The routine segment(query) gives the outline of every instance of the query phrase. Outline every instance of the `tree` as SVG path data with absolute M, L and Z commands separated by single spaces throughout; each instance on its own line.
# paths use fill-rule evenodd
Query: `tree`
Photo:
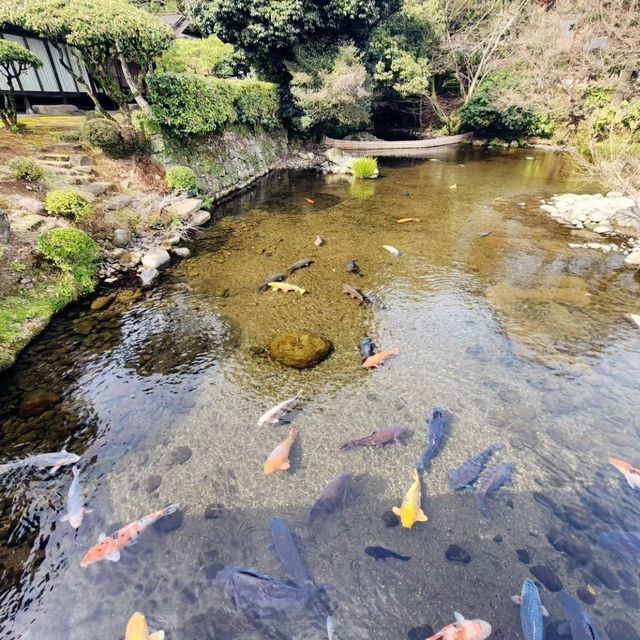
M 179 38 L 173 41 L 170 46 L 160 57 L 157 62 L 158 71 L 172 73 L 191 73 L 203 76 L 230 77 L 233 73 L 234 63 L 234 47 L 223 42 L 216 36 L 212 36 L 203 39 Z
M 17 111 L 15 99 L 15 88 L 14 84 L 27 69 L 41 67 L 42 63 L 37 56 L 18 43 L 2 39 L 0 43 L 0 73 L 5 79 L 8 88 L 3 91 L 3 105 L 0 109 L 0 119 L 7 129 L 14 130 L 17 126 Z
M 352 45 L 342 45 L 333 57 L 299 54 L 299 63 L 290 65 L 292 77 L 291 90 L 294 101 L 301 111 L 300 128 L 304 130 L 323 128 L 338 129 L 343 133 L 347 130 L 356 130 L 369 124 L 371 105 L 370 79 L 356 47 Z
M 106 115 L 91 84 L 82 73 L 77 73 L 65 58 L 62 46 L 68 44 L 74 57 L 102 87 L 107 95 L 116 102 L 126 117 L 130 118 L 129 102 L 134 99 L 144 111 L 149 108 L 145 98 L 147 77 L 157 56 L 168 47 L 173 37 L 172 30 L 158 18 L 129 4 L 126 0 L 17 0 L 13 3 L 0 3 L 0 24 L 10 24 L 20 26 L 49 40 L 57 50 L 60 64 L 83 86 L 95 104 L 96 110 Z M 119 66 L 122 70 L 127 86 L 122 89 L 116 71 Z
M 373 28 L 398 8 L 400 0 L 254 0 L 250 2 L 239 2 L 235 0 L 184 0 L 184 10 L 198 26 L 203 33 L 214 33 L 224 41 L 230 43 L 244 55 L 248 63 L 256 67 L 268 78 L 280 80 L 287 78 L 286 64 L 294 60 L 295 51 L 309 42 L 317 43 L 322 41 L 334 44 L 345 41 L 352 41 L 359 47 L 363 47 L 367 42 Z

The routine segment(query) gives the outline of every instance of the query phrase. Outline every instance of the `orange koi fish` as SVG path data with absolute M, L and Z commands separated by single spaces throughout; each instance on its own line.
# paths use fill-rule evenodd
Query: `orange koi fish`
M 385 363 L 386 359 L 392 356 L 396 356 L 400 354 L 400 350 L 398 348 L 380 352 L 369 357 L 362 363 L 362 368 L 377 368 Z
M 609 458 L 607 461 L 622 473 L 630 486 L 634 489 L 640 489 L 640 468 L 634 467 L 628 463 L 619 459 L 613 458 Z
M 125 548 L 136 543 L 140 535 L 147 527 L 160 519 L 177 511 L 179 505 L 173 504 L 146 516 L 118 530 L 108 537 L 103 532 L 98 539 L 98 543 L 91 548 L 85 555 L 80 562 L 80 566 L 84 568 L 94 563 L 104 560 L 108 560 L 112 562 L 118 562 L 121 556 L 121 551 Z
M 402 224 L 410 222 L 420 222 L 420 219 L 412 217 L 406 217 L 408 218 L 403 218 L 399 219 L 396 221 L 398 224 Z
M 310 198 L 304 197 L 305 201 L 309 204 L 315 204 L 315 200 L 314 200 Z
M 289 460 L 290 450 L 297 436 L 297 431 L 294 425 L 292 426 L 287 437 L 271 452 L 264 464 L 264 472 L 266 476 L 277 471 L 284 471 L 290 469 L 290 462 Z
M 459 612 L 454 612 L 456 622 L 446 626 L 434 635 L 426 640 L 485 640 L 492 633 L 492 627 L 488 622 L 479 619 L 471 620 L 466 620 Z

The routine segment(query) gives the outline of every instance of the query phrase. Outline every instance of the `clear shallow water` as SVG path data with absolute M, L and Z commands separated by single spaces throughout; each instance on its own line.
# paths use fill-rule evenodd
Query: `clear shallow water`
M 610 454 L 640 464 L 638 407 L 640 334 L 622 319 L 625 312 L 637 312 L 640 284 L 615 255 L 568 249 L 571 234 L 537 212 L 540 197 L 575 188 L 560 156 L 541 153 L 467 151 L 439 153 L 440 163 L 417 159 L 386 161 L 381 179 L 365 183 L 301 173 L 278 173 L 218 211 L 216 222 L 192 246 L 195 256 L 166 272 L 161 287 L 138 300 L 93 313 L 84 304 L 61 315 L 0 382 L 0 446 L 5 459 L 58 449 L 63 444 L 81 456 L 82 483 L 92 509 L 76 536 L 60 519 L 71 475 L 68 469 L 51 478 L 40 471 L 4 478 L 0 538 L 2 638 L 119 639 L 133 610 L 143 610 L 154 628 L 164 628 L 170 638 L 321 638 L 326 636 L 304 612 L 256 626 L 234 612 L 212 577 L 224 566 L 243 565 L 284 578 L 270 543 L 270 520 L 278 514 L 298 533 L 319 490 L 333 477 L 348 470 L 356 475 L 347 505 L 320 523 L 298 546 L 315 581 L 331 584 L 338 636 L 343 639 L 404 638 L 414 628 L 430 624 L 435 631 L 453 620 L 453 610 L 492 622 L 496 639 L 522 639 L 518 610 L 509 600 L 535 565 L 551 569 L 572 594 L 581 588 L 595 593 L 595 605 L 586 607 L 611 640 L 634 640 L 620 621 L 638 627 L 639 566 L 598 544 L 601 532 L 640 529 L 640 500 L 605 461 Z M 482 519 L 472 496 L 453 495 L 447 485 L 447 471 L 495 441 L 507 445 L 494 459 L 515 464 L 514 487 L 498 493 L 491 523 Z M 425 444 L 424 420 L 435 403 L 448 411 L 447 442 L 425 478 L 424 509 L 430 520 L 409 530 L 385 527 L 381 514 L 400 503 Z M 181 527 L 169 533 L 148 529 L 117 565 L 102 563 L 81 570 L 78 562 L 102 531 L 109 532 L 171 502 L 179 502 L 185 511 Z M 258 354 L 271 335 L 292 329 L 314 330 L 334 341 L 335 353 L 309 372 L 284 369 Z M 257 428 L 259 415 L 301 387 L 305 398 L 290 473 L 263 477 L 264 458 L 285 435 L 287 427 Z M 340 452 L 339 444 L 390 423 L 404 423 L 414 433 L 404 446 Z M 306 256 L 317 262 L 288 279 L 312 292 L 308 296 L 255 292 L 263 278 Z M 377 372 L 360 370 L 358 343 L 368 333 L 380 348 L 400 347 L 401 355 Z M 23 393 L 39 388 L 60 393 L 63 402 L 38 417 L 22 419 L 17 410 Z M 361 308 L 341 292 L 343 281 L 380 294 L 387 309 Z M 408 562 L 377 562 L 363 553 L 366 545 L 382 545 L 413 558 Z M 541 598 L 551 613 L 547 638 L 563 638 L 555 624 L 563 619 L 556 596 L 543 588 Z M 445 559 L 449 544 L 460 544 L 472 557 L 468 565 Z M 570 553 L 555 549 L 548 540 L 560 537 L 571 542 Z M 362 277 L 345 273 L 348 260 L 358 259 Z M 192 457 L 179 465 L 176 449 L 189 446 Z M 382 243 L 400 248 L 398 259 L 383 251 Z M 160 488 L 148 493 L 151 476 L 161 476 Z M 203 517 L 209 505 L 216 505 L 216 519 Z M 420 223 L 396 224 L 403 217 L 420 217 Z M 517 549 L 531 557 L 529 566 L 518 559 Z M 317 234 L 326 239 L 323 248 L 312 245 Z

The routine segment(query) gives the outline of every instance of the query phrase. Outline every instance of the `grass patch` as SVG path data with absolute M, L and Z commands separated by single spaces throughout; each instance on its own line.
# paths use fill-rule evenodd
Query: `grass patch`
M 376 158 L 367 156 L 363 156 L 355 159 L 351 165 L 351 169 L 355 177 L 360 178 L 373 178 L 377 176 L 378 172 L 378 163 Z
M 14 178 L 20 180 L 27 182 L 37 182 L 44 176 L 44 172 L 41 166 L 31 159 L 25 158 L 14 158 L 7 164 Z

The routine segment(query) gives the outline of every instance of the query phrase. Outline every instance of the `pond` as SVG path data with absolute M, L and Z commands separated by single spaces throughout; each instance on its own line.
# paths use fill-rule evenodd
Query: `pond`
M 494 639 L 522 639 L 518 608 L 510 600 L 527 576 L 539 580 L 543 605 L 550 611 L 545 638 L 570 638 L 556 592 L 559 584 L 588 603 L 583 605 L 610 640 L 638 638 L 640 554 L 614 537 L 620 531 L 640 531 L 640 498 L 606 460 L 611 456 L 639 464 L 640 333 L 624 320 L 624 313 L 637 312 L 640 284 L 618 254 L 568 248 L 574 234 L 539 213 L 540 198 L 579 188 L 562 155 L 528 150 L 441 149 L 433 158 L 384 159 L 378 181 L 358 181 L 303 172 L 278 172 L 218 209 L 213 224 L 192 242 L 193 257 L 168 269 L 159 288 L 144 294 L 129 288 L 109 307 L 91 312 L 88 301 L 61 313 L 0 380 L 0 436 L 3 461 L 66 448 L 80 455 L 80 482 L 90 509 L 77 533 L 61 519 L 72 474 L 68 466 L 54 474 L 27 469 L 2 476 L 0 555 L 2 621 L 0 639 L 120 639 L 134 610 L 144 611 L 152 629 L 164 629 L 168 638 L 324 638 L 326 632 L 311 608 L 260 620 L 236 612 L 214 577 L 222 568 L 240 565 L 286 580 L 271 543 L 271 517 L 278 516 L 290 526 L 313 581 L 334 586 L 317 606 L 334 610 L 336 636 L 342 640 L 423 639 L 453 621 L 453 611 L 491 622 Z M 505 445 L 491 460 L 513 464 L 513 486 L 502 488 L 490 501 L 491 519 L 483 518 L 473 493 L 455 494 L 448 486 L 448 472 L 493 443 Z M 426 444 L 425 421 L 436 404 L 446 411 L 445 441 L 423 476 L 423 508 L 429 520 L 407 529 L 395 525 L 388 512 L 402 501 Z M 333 342 L 334 354 L 311 370 L 288 369 L 265 356 L 264 347 L 273 335 L 293 330 L 317 332 Z M 102 562 L 81 569 L 80 560 L 102 532 L 107 533 L 171 503 L 180 503 L 180 512 L 148 528 L 116 563 Z M 288 433 L 288 425 L 257 426 L 261 414 L 301 390 L 303 395 L 292 420 L 300 432 L 288 471 L 264 476 L 264 459 Z M 323 486 L 347 471 L 354 476 L 346 503 L 307 527 L 308 512 Z M 403 424 L 410 432 L 401 444 L 340 450 L 341 444 L 390 424 Z M 257 292 L 262 280 L 304 257 L 315 262 L 287 278 L 310 293 Z M 373 372 L 361 368 L 360 340 L 368 334 L 380 350 L 397 348 L 401 353 Z M 36 389 L 54 395 L 45 411 L 25 418 L 24 399 Z M 385 304 L 362 306 L 342 292 L 342 283 L 376 293 Z M 411 559 L 377 561 L 363 549 L 380 545 Z M 361 273 L 347 273 L 347 263 L 356 259 Z M 400 256 L 390 255 L 382 245 L 398 247 Z

